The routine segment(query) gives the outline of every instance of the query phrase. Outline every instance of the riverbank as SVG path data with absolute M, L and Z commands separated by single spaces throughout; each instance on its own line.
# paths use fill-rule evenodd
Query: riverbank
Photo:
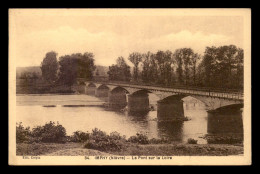
M 93 96 L 81 95 L 74 95 L 66 94 L 62 95 L 52 94 L 25 94 L 21 95 L 21 94 L 16 96 L 16 105 L 19 106 L 30 106 L 34 105 L 47 106 L 51 105 L 54 106 L 64 105 L 87 106 L 104 106 L 104 101 Z
M 34 143 L 30 144 L 24 143 L 18 143 L 16 148 L 17 152 L 17 156 L 23 156 L 21 155 L 28 156 L 80 156 L 111 155 L 116 155 L 129 156 L 133 155 L 140 156 L 220 156 L 239 155 L 243 154 L 243 145 L 213 144 L 185 144 L 181 143 L 171 144 L 151 144 L 143 145 L 131 143 L 126 144 L 122 150 L 116 151 L 100 151 L 92 149 L 85 149 L 83 143 L 78 143 L 70 142 L 62 144 L 54 143 Z

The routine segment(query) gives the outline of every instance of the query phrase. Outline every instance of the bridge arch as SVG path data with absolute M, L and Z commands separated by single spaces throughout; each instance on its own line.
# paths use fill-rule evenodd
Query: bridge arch
M 220 107 L 214 110 L 211 110 L 207 112 L 214 113 L 219 113 L 229 115 L 237 114 L 238 113 L 242 111 L 239 109 L 243 108 L 244 104 L 240 103 L 236 104 L 233 104 Z
M 107 85 L 103 84 L 100 85 L 96 88 L 99 89 L 106 89 L 110 90 L 110 89 Z
M 168 101 L 168 102 L 173 99 L 177 100 L 181 100 L 186 97 L 190 97 L 189 96 L 194 98 L 202 102 L 206 105 L 208 104 L 203 100 L 200 100 L 202 99 L 198 97 L 193 95 L 181 94 L 176 94 L 178 93 L 174 94 L 166 93 L 163 95 L 158 94 L 158 92 L 156 91 L 144 89 L 141 89 L 136 91 L 135 92 L 131 94 L 134 95 L 141 95 L 145 93 L 148 94 L 153 94 L 159 98 L 161 98 L 156 101 L 166 101 L 164 102 Z
M 191 97 L 196 99 L 205 104 L 206 108 L 207 111 L 214 110 L 225 106 L 229 106 L 233 105 L 242 104 L 238 101 L 231 101 L 227 99 L 222 99 L 214 97 L 201 96 L 197 95 L 187 94 L 172 94 L 174 95 L 169 95 L 164 98 L 158 101 L 161 102 L 168 102 L 168 103 L 172 100 L 181 100 L 185 98 L 186 97 Z
M 159 101 L 162 102 L 168 103 L 172 101 L 173 100 L 180 100 L 188 96 L 189 95 L 177 94 L 173 94 L 175 95 L 171 95 L 164 98 Z
M 154 93 L 146 89 L 141 89 L 139 90 L 138 90 L 132 93 L 132 95 L 139 95 L 151 93 Z
M 97 86 L 93 83 L 91 82 L 86 86 L 89 87 L 95 87 Z
M 78 81 L 76 82 L 80 85 L 85 85 L 85 82 L 83 81 Z
M 110 88 L 106 85 L 104 84 L 102 84 L 98 86 L 96 90 L 96 97 L 108 97 Z
M 86 83 L 85 92 L 87 95 L 95 95 L 96 89 L 96 84 L 95 84 L 91 82 L 87 84 Z
M 121 92 L 119 93 L 123 92 L 129 94 L 130 92 L 126 89 L 120 86 L 116 86 L 118 87 L 113 88 L 110 93 L 118 93 Z

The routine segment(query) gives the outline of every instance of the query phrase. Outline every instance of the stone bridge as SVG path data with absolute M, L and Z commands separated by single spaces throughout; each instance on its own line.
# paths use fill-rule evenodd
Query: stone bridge
M 183 103 L 182 99 L 188 96 L 191 96 L 203 102 L 207 106 L 208 110 L 208 120 L 212 120 L 213 125 L 208 127 L 209 132 L 215 132 L 219 129 L 218 126 L 230 128 L 231 127 L 236 127 L 239 125 L 241 128 L 242 120 L 242 113 L 241 108 L 243 108 L 243 93 L 230 93 L 218 91 L 219 92 L 214 91 L 194 89 L 179 89 L 137 85 L 127 84 L 107 83 L 85 82 L 85 94 L 92 95 L 98 97 L 108 97 L 108 105 L 113 108 L 117 108 L 121 109 L 127 107 L 129 112 L 133 113 L 148 112 L 150 108 L 148 94 L 152 93 L 156 95 L 161 99 L 157 101 L 157 116 L 158 120 L 164 121 L 176 119 L 178 120 L 184 118 L 184 114 Z

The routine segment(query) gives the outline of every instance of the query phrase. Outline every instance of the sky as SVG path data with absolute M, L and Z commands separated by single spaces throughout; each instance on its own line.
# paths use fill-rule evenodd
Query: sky
M 92 52 L 95 57 L 95 64 L 99 65 L 108 66 L 116 63 L 116 59 L 121 55 L 127 60 L 130 53 L 135 52 L 145 53 L 146 51 L 156 52 L 160 50 L 164 51 L 169 50 L 173 52 L 179 48 L 190 47 L 196 52 L 203 54 L 206 46 L 235 45 L 243 49 L 243 17 L 236 15 L 223 15 L 224 11 L 218 15 L 210 14 L 206 13 L 193 15 L 192 13 L 176 13 L 177 10 L 157 10 L 134 10 L 104 10 L 100 9 L 94 10 L 75 10 L 68 9 L 58 10 L 36 9 L 32 10 L 28 9 L 17 9 L 10 12 L 10 27 L 9 38 L 14 39 L 11 43 L 12 49 L 15 53 L 16 67 L 31 66 L 39 66 L 46 53 L 50 51 L 54 51 L 58 53 L 58 57 L 66 54 Z

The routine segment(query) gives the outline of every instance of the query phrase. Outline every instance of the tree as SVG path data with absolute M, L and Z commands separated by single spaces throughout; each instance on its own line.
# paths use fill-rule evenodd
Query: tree
M 78 53 L 78 56 L 75 57 L 78 59 L 78 78 L 83 78 L 87 80 L 92 80 L 93 78 L 93 73 L 96 67 L 94 63 L 94 57 L 93 53 L 92 53 L 87 52 L 82 55 L 83 54 Z
M 197 83 L 198 86 L 205 86 L 205 68 L 203 67 L 203 63 L 202 62 L 197 66 L 196 70 L 197 69 L 196 71 Z
M 61 56 L 59 59 L 60 70 L 59 73 L 59 82 L 63 85 L 70 86 L 70 87 L 76 82 L 78 71 L 77 59 L 73 58 L 69 55 L 64 55 L 66 56 Z
M 70 55 L 66 55 L 59 58 L 60 71 L 59 76 L 59 82 L 65 85 L 71 86 L 75 83 L 77 78 L 83 78 L 86 80 L 92 80 L 93 76 L 93 73 L 96 67 L 95 68 L 94 61 L 94 56 L 92 53 L 88 53 L 88 52 L 83 54 L 79 53 L 74 54 Z
M 174 71 L 173 70 L 172 64 L 174 63 L 173 54 L 171 51 L 167 50 L 168 51 L 165 51 L 163 55 L 164 55 L 163 58 L 164 56 L 163 67 L 163 74 L 162 72 L 164 80 L 163 83 L 164 84 L 168 86 L 169 85 L 172 83 L 172 76 Z
M 156 55 L 155 54 L 151 54 L 150 59 L 150 64 L 148 74 L 149 82 L 154 84 L 158 83 L 158 79 L 160 78 L 159 74 L 158 65 L 156 58 Z
M 120 75 L 119 79 L 123 81 L 130 81 L 131 77 L 130 66 L 128 65 L 127 64 L 124 58 L 122 57 L 118 57 L 117 61 L 117 65 L 119 68 Z
M 239 88 L 243 87 L 243 72 L 242 74 L 243 68 L 243 50 L 233 45 L 228 45 L 230 46 L 210 47 L 206 47 L 206 49 L 200 67 L 204 69 L 205 83 L 205 85 L 212 87 L 212 86 L 216 87 L 231 88 Z
M 233 77 L 232 72 L 236 67 L 236 58 L 238 50 L 238 48 L 237 47 L 233 45 L 228 45 L 230 46 L 222 46 L 218 47 L 217 55 L 216 57 L 217 67 L 215 67 L 219 70 L 218 72 L 220 76 L 221 82 L 221 87 L 233 87 L 234 85 L 234 81 Z
M 182 48 L 176 50 L 173 56 L 177 64 L 177 68 L 178 80 L 180 84 L 186 83 L 184 84 L 186 85 L 190 85 L 191 83 L 191 76 L 193 76 L 193 84 L 195 84 L 196 78 L 196 65 L 199 58 L 199 55 L 196 53 L 190 48 Z
M 97 76 L 99 76 L 99 71 L 98 68 L 95 74 Z
M 191 61 L 192 70 L 193 74 L 193 85 L 196 85 L 196 75 L 197 71 L 196 73 L 197 67 L 197 63 L 200 58 L 200 55 L 196 53 L 194 54 L 193 55 Z
M 58 63 L 57 60 L 56 55 L 57 57 L 57 53 L 53 51 L 46 53 L 45 57 L 41 63 L 41 66 L 42 76 L 45 81 L 51 84 L 53 84 L 57 78 Z
M 119 67 L 118 66 L 113 64 L 114 65 L 109 66 L 109 71 L 107 73 L 109 77 L 109 80 L 114 81 L 115 81 L 119 80 L 120 76 L 119 71 L 120 73 Z
M 138 66 L 139 64 L 142 60 L 142 56 L 141 54 L 137 52 L 134 52 L 130 54 L 128 58 L 130 62 L 131 61 L 134 65 L 134 73 L 133 77 L 134 75 L 134 78 L 135 82 L 138 78 Z
M 217 55 L 217 48 L 213 46 L 211 47 L 206 47 L 204 54 L 203 60 L 202 62 L 203 66 L 205 69 L 205 85 L 210 86 L 212 86 L 213 79 L 212 78 L 213 74 L 215 74 L 214 72 L 215 68 L 214 67 L 216 63 L 215 62 Z
M 177 64 L 177 71 L 176 69 L 178 77 L 178 82 L 181 84 L 183 84 L 183 80 L 184 82 L 183 77 L 183 60 L 182 56 L 183 58 L 183 53 L 181 49 L 177 49 L 174 53 L 173 55 Z
M 171 66 L 173 62 L 172 56 L 172 52 L 168 50 L 166 51 L 159 51 L 155 54 L 155 58 L 157 62 L 158 66 L 159 77 L 158 82 L 160 84 L 165 85 L 169 85 L 171 82 L 172 68 Z
M 244 63 L 243 65 L 244 57 L 244 51 L 240 48 L 238 48 L 238 50 L 236 59 L 237 67 L 236 65 L 237 69 L 236 78 L 235 77 L 236 81 L 236 85 L 242 89 L 243 87 L 244 77 L 243 79 L 244 73 Z
M 152 67 L 151 65 L 152 53 L 148 51 L 148 52 L 142 55 L 142 63 L 143 67 L 142 72 L 142 81 L 148 83 L 146 82 L 150 82 L 152 80 L 150 70 Z
M 116 81 L 130 81 L 131 75 L 130 68 L 131 67 L 127 65 L 123 57 L 118 57 L 117 61 L 116 59 L 117 64 L 115 65 L 109 66 L 109 71 L 107 72 L 109 76 L 109 80 Z

